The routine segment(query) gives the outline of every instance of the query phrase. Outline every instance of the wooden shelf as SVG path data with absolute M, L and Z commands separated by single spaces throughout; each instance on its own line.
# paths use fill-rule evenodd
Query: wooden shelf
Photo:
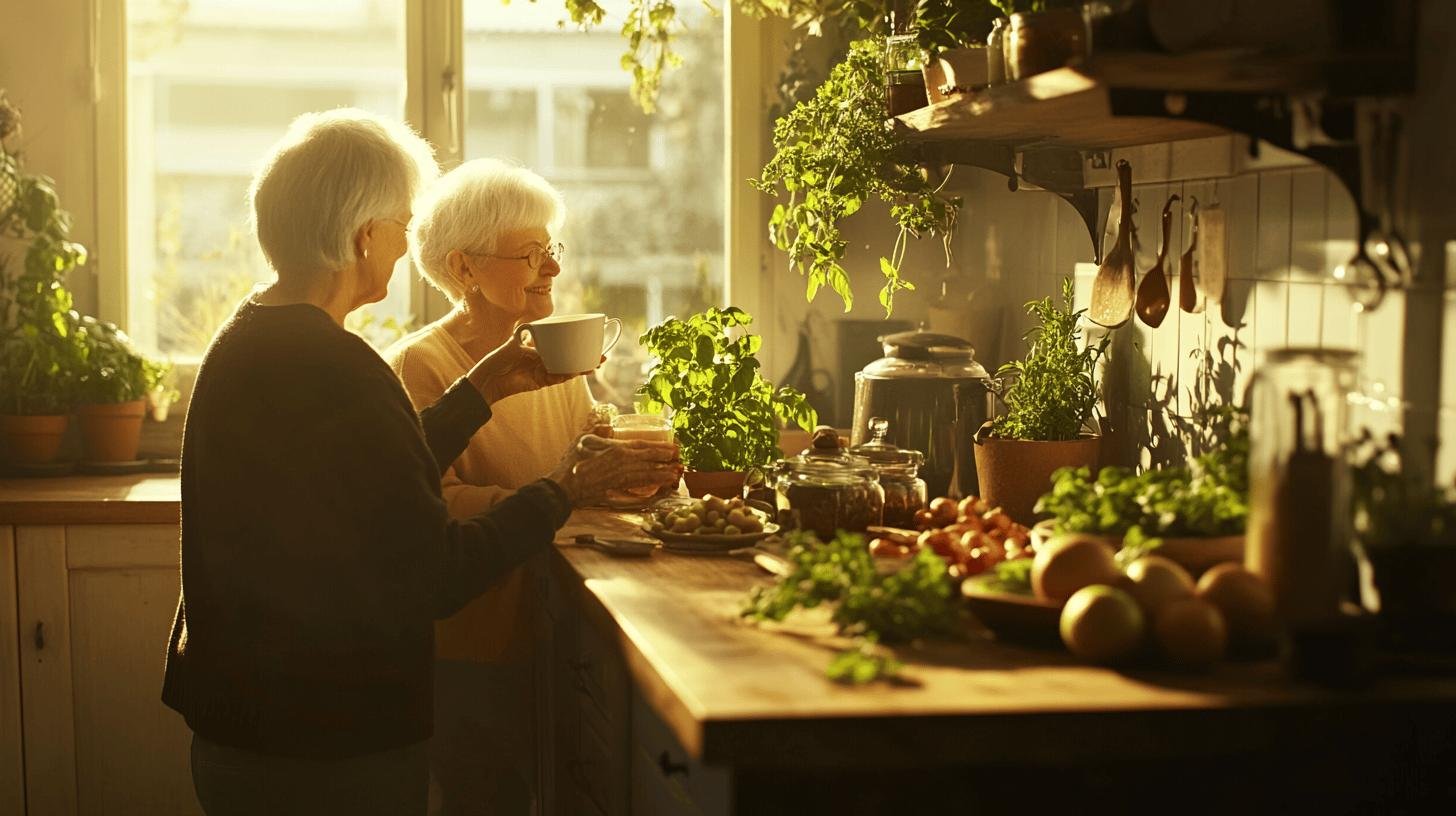
M 1040 147 L 1062 147 L 1092 150 L 1216 136 L 1227 132 L 1218 127 L 1194 121 L 1148 117 L 1119 117 L 1112 114 L 1107 84 L 1075 69 L 1062 68 L 1010 84 L 993 87 L 982 93 L 954 98 L 896 117 L 911 141 L 973 140 L 1001 143 L 1020 149 Z
M 1315 94 L 1344 95 L 1401 92 L 1412 84 L 1407 62 L 1382 55 L 1346 59 L 1258 57 L 1220 52 L 1178 56 L 1138 53 L 1107 53 L 1078 68 L 1062 68 L 979 92 L 954 98 L 897 117 L 896 126 L 912 142 L 981 141 L 1019 149 L 1046 147 L 1097 150 L 1208 137 L 1249 129 L 1210 123 L 1206 101 L 1212 96 L 1240 100 L 1240 110 L 1250 97 L 1284 97 Z M 1230 107 L 1218 104 L 1216 122 L 1230 116 Z M 1184 109 L 1192 96 L 1201 101 L 1196 113 Z M 1143 115 L 1124 115 L 1130 106 Z

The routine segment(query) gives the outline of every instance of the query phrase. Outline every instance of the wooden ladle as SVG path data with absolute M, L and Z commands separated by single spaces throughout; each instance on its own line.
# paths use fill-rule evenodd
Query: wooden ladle
M 1169 247 L 1172 216 L 1172 205 L 1181 199 L 1175 194 L 1169 198 L 1162 212 L 1162 239 L 1156 263 L 1146 274 L 1136 293 L 1135 309 L 1140 319 L 1147 325 L 1153 328 L 1160 326 L 1169 310 L 1171 299 L 1165 268 L 1166 259 Z
M 1132 228 L 1132 174 L 1130 164 L 1125 160 L 1119 160 L 1117 165 L 1121 215 L 1113 246 L 1106 254 L 1093 282 L 1088 316 L 1093 322 L 1108 328 L 1115 328 L 1125 323 L 1131 316 L 1135 292 L 1135 257 L 1131 245 L 1130 233 Z
M 1189 209 L 1190 223 L 1190 237 L 1180 261 L 1180 277 L 1179 284 L 1180 306 L 1184 312 L 1195 313 L 1203 311 L 1204 305 L 1202 297 L 1196 286 L 1194 270 L 1198 258 L 1196 254 L 1199 235 L 1198 204 L 1197 197 L 1191 197 L 1191 205 Z

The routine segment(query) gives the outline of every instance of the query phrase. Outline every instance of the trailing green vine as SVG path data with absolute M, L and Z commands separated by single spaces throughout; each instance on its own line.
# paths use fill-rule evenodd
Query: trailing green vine
M 890 205 L 891 216 L 900 228 L 892 253 L 880 259 L 880 269 L 886 281 L 878 300 L 890 315 L 897 291 L 914 289 L 913 283 L 900 275 L 908 237 L 941 236 L 949 263 L 949 242 L 962 200 L 942 195 L 916 165 L 907 145 L 894 134 L 884 112 L 884 40 L 874 38 L 853 42 L 846 57 L 813 96 L 776 122 L 773 141 L 776 153 L 752 184 L 763 192 L 789 199 L 775 206 L 769 224 L 771 241 L 789 255 L 789 267 L 807 278 L 807 299 L 812 300 L 825 285 L 841 297 L 847 312 L 853 307 L 853 292 L 843 263 L 848 243 L 840 231 L 840 222 L 856 212 L 874 197 Z

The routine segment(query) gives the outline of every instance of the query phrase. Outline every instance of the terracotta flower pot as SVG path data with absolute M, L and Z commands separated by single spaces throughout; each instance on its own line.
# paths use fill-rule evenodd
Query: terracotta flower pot
M 688 470 L 682 475 L 690 497 L 700 498 L 708 494 L 726 498 L 738 496 L 742 496 L 746 475 L 744 471 L 700 471 Z
M 10 462 L 20 465 L 42 465 L 52 463 L 59 453 L 63 437 L 69 419 L 68 415 L 49 415 L 31 416 L 5 415 L 0 417 L 0 433 L 4 438 L 4 449 Z
M 83 459 L 88 462 L 130 462 L 136 460 L 146 404 L 144 398 L 128 402 L 109 404 L 90 403 L 78 406 L 77 413 L 81 425 Z
M 988 50 L 987 46 L 972 46 L 946 50 L 928 61 L 923 68 L 928 99 L 933 104 L 951 97 L 941 93 L 941 86 L 955 87 L 954 95 L 981 89 L 989 83 Z
M 1052 474 L 1061 467 L 1087 467 L 1096 471 L 1101 437 L 1094 435 L 1083 435 L 1081 439 L 1064 441 L 1026 441 L 983 436 L 975 442 L 974 451 L 981 498 L 991 506 L 999 506 L 1016 521 L 1029 526 L 1037 519 L 1033 509 L 1038 499 L 1050 490 Z

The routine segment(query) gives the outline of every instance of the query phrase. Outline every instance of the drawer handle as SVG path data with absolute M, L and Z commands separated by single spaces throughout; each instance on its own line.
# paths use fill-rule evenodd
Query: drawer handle
M 684 777 L 689 776 L 690 771 L 689 766 L 685 763 L 674 763 L 672 760 L 668 751 L 664 750 L 660 754 L 658 758 L 658 764 L 660 769 L 664 776 L 682 775 Z
M 46 642 L 43 622 L 37 622 L 34 631 L 33 640 L 36 650 L 44 650 Z

